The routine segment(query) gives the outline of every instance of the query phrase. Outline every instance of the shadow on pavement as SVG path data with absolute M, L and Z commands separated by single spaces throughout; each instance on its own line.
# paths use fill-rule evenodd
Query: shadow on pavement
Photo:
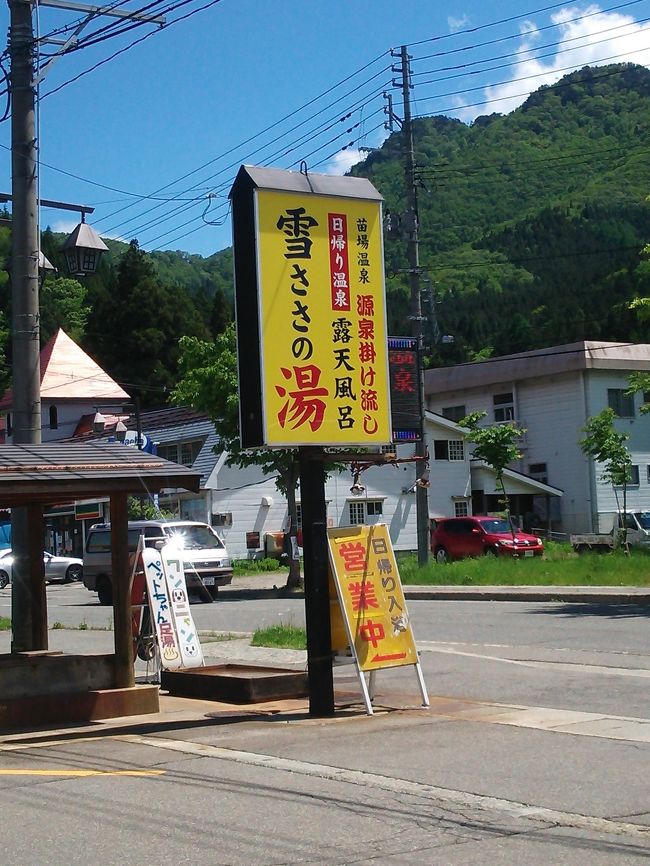
M 630 604 L 573 603 L 549 605 L 530 612 L 534 614 L 550 616 L 560 616 L 568 618 L 587 617 L 600 617 L 614 619 L 620 619 L 638 617 L 650 617 L 650 605 Z

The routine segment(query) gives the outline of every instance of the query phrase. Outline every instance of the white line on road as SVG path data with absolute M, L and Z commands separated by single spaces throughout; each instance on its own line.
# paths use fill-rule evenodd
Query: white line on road
M 420 797 L 442 804 L 451 804 L 465 808 L 474 808 L 558 826 L 601 833 L 641 837 L 650 840 L 650 828 L 629 822 L 619 821 L 544 808 L 499 798 L 475 794 L 387 776 L 274 756 L 234 750 L 205 744 L 132 734 L 118 737 L 122 740 L 176 752 L 221 760 L 366 787 L 373 791 L 379 789 L 393 794 Z
M 431 643 L 419 641 L 418 648 L 421 652 L 446 654 L 497 662 L 519 666 L 535 668 L 545 668 L 556 670 L 597 674 L 604 674 L 614 676 L 650 678 L 650 670 L 614 667 L 576 663 L 549 661 L 510 659 L 506 657 L 481 653 L 459 650 L 449 645 L 432 645 Z

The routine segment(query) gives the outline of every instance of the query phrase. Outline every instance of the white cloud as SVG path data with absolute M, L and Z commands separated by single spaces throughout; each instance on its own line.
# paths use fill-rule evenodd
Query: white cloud
M 353 166 L 364 159 L 366 154 L 355 148 L 351 148 L 338 152 L 328 163 L 323 173 L 335 175 L 344 175 Z
M 73 219 L 67 218 L 69 219 L 57 219 L 42 226 L 43 228 L 48 227 L 54 232 L 69 234 L 76 228 L 80 221 L 79 218 Z
M 594 66 L 612 63 L 630 62 L 650 67 L 650 48 L 647 31 L 630 16 L 614 12 L 600 12 L 600 7 L 592 5 L 582 8 L 572 6 L 563 8 L 553 15 L 552 22 L 558 26 L 560 33 L 555 56 L 547 61 L 535 60 L 533 43 L 538 38 L 537 27 L 530 21 L 522 29 L 523 38 L 517 50 L 519 58 L 508 81 L 484 88 L 485 104 L 466 111 L 464 120 L 491 112 L 508 113 L 523 103 L 530 93 L 542 86 L 555 83 L 570 71 L 589 65 Z
M 64 218 L 56 219 L 52 221 L 42 222 L 42 229 L 49 227 L 53 232 L 57 233 L 70 234 L 78 225 L 80 221 L 79 217 L 75 218 Z M 100 236 L 114 240 L 129 242 L 126 238 L 118 234 L 112 233 L 106 233 L 98 232 Z
M 470 20 L 466 14 L 461 17 L 448 16 L 447 23 L 450 31 L 455 32 L 465 27 L 469 24 Z

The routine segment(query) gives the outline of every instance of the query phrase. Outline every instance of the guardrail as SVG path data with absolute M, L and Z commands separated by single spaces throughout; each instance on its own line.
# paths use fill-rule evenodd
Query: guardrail
M 550 531 L 545 528 L 536 528 L 532 527 L 530 531 L 534 534 L 551 541 L 562 542 L 569 542 L 570 535 L 566 533 Z

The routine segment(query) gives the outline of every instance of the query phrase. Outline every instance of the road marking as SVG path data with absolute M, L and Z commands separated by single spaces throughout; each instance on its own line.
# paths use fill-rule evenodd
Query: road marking
M 397 795 L 413 796 L 463 808 L 469 807 L 487 811 L 504 813 L 510 816 L 553 825 L 599 833 L 632 836 L 650 840 L 650 827 L 632 823 L 538 807 L 519 802 L 426 784 L 377 774 L 268 755 L 241 751 L 204 744 L 134 734 L 117 737 L 122 740 L 180 753 L 223 760 L 239 764 L 265 768 L 365 787 L 373 791 L 378 789 Z
M 166 770 L 109 770 L 109 771 L 86 769 L 0 769 L 0 776 L 75 777 L 106 776 L 133 776 L 137 777 L 154 776 L 160 776 L 165 774 Z
M 449 646 L 435 646 L 429 645 L 425 642 L 418 642 L 418 649 L 422 652 L 447 654 L 498 662 L 511 665 L 535 668 L 546 668 L 554 670 L 600 674 L 615 676 L 645 678 L 650 678 L 650 669 L 635 669 L 603 666 L 580 663 L 512 659 L 488 654 L 471 652 L 455 649 Z

